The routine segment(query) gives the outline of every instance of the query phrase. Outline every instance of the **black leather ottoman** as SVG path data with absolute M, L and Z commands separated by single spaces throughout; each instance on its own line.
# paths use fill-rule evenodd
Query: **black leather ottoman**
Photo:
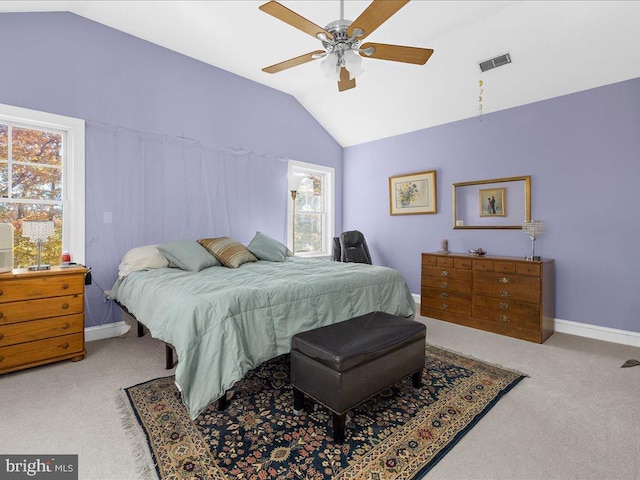
M 410 374 L 415 388 L 420 388 L 425 356 L 426 326 L 421 323 L 381 312 L 373 312 L 348 320 L 294 335 L 292 339 L 291 362 L 291 383 L 294 395 L 294 411 L 303 411 L 305 394 L 328 407 L 333 413 L 333 434 L 335 443 L 344 443 L 345 416 L 349 410 Z

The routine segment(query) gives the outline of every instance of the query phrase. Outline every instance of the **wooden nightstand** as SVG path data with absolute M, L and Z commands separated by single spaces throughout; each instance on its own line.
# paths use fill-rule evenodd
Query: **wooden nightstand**
M 81 361 L 86 353 L 84 342 L 84 279 L 87 269 L 82 266 L 63 268 L 54 265 L 50 270 L 40 271 L 29 271 L 25 269 L 15 269 L 11 272 L 0 274 L 0 374 L 28 368 L 67 359 Z

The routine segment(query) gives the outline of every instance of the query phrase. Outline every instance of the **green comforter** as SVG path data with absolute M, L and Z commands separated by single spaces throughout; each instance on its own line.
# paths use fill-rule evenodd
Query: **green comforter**
M 192 419 L 196 418 L 208 405 L 219 398 L 251 369 L 271 358 L 289 352 L 293 334 L 344 320 L 373 311 L 381 311 L 405 317 L 413 316 L 415 304 L 404 279 L 397 271 L 385 267 L 290 257 L 283 262 L 260 262 L 244 264 L 240 268 L 212 267 L 199 272 L 189 272 L 173 268 L 135 272 L 116 282 L 110 294 L 148 328 L 152 336 L 173 345 L 177 353 L 176 383 Z

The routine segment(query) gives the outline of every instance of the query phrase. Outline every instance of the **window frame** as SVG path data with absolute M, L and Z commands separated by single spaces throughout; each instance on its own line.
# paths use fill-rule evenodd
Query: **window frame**
M 332 243 L 335 232 L 335 168 L 327 166 L 293 160 L 289 160 L 287 173 L 288 177 L 297 173 L 323 175 L 325 180 L 323 184 L 323 202 L 325 206 L 325 213 L 319 215 L 323 215 L 322 229 L 323 233 L 322 244 L 322 251 L 319 252 L 297 253 L 296 256 L 307 257 L 320 257 L 331 256 Z M 287 213 L 287 240 L 288 248 L 293 249 L 293 200 L 290 195 L 289 190 Z
M 65 148 L 62 161 L 63 190 L 62 195 L 62 250 L 70 252 L 74 262 L 84 264 L 85 260 L 85 121 L 81 119 L 8 105 L 0 103 L 0 123 L 7 122 L 21 127 L 57 131 L 63 135 L 63 144 Z M 8 204 L 14 199 L 6 199 Z

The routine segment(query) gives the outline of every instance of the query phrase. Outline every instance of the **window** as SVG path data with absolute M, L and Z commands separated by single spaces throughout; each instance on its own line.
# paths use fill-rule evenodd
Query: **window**
M 72 254 L 72 261 L 84 263 L 84 121 L 77 119 L 0 104 L 0 223 L 11 223 L 14 227 L 14 268 L 23 268 L 35 263 L 36 247 L 28 238 L 22 237 L 22 220 L 50 220 L 54 222 L 54 234 L 42 247 L 42 263 L 59 265 L 61 253 L 66 250 Z
M 299 175 L 303 178 L 295 199 L 295 219 L 293 219 L 293 200 L 289 204 L 289 236 L 289 246 L 297 255 L 318 256 L 331 254 L 332 239 L 334 235 L 334 208 L 335 201 L 334 192 L 334 168 L 295 161 L 289 161 L 289 174 Z M 295 224 L 295 231 L 291 228 Z

